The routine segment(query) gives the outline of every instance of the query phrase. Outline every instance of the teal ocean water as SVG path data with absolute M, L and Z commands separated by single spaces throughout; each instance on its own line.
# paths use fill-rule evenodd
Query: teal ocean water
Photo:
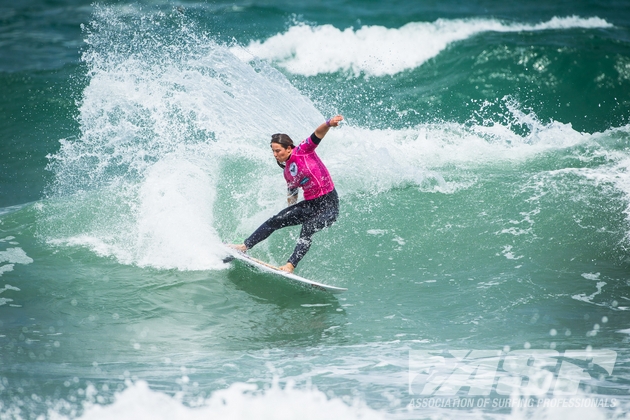
M 184 1 L 100 2 L 27 0 L 0 5 L 0 419 L 263 418 L 425 419 L 626 418 L 630 407 L 630 7 L 629 1 L 492 2 L 324 1 L 206 2 Z M 296 271 L 301 276 L 349 289 L 336 296 L 292 286 L 237 262 L 225 264 L 221 242 L 240 240 L 287 204 L 284 181 L 269 149 L 269 135 L 282 131 L 299 140 L 336 112 L 347 120 L 327 135 L 318 150 L 334 179 L 342 204 L 338 223 L 314 236 L 314 244 Z M 291 252 L 300 230 L 288 227 L 250 251 L 255 257 L 282 264 Z

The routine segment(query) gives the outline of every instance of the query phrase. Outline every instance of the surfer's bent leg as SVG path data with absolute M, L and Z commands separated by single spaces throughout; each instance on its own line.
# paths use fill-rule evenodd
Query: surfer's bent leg
M 303 201 L 284 209 L 277 214 L 266 221 L 253 233 L 244 241 L 245 246 L 249 249 L 270 236 L 274 231 L 284 227 L 299 225 L 304 223 L 310 218 L 313 213 L 310 203 L 307 201 Z
M 333 224 L 337 219 L 339 212 L 339 205 L 338 196 L 335 189 L 321 198 L 323 199 L 318 203 L 318 210 L 314 218 L 305 222 L 302 227 L 300 235 L 293 253 L 288 260 L 295 268 L 299 262 L 309 250 L 312 242 L 312 235 L 317 232 Z

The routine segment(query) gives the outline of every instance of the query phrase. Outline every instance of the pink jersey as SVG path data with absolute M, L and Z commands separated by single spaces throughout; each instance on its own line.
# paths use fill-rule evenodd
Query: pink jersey
M 327 169 L 321 160 L 315 152 L 317 145 L 310 136 L 294 149 L 286 163 L 284 174 L 289 189 L 302 188 L 305 200 L 311 200 L 324 195 L 330 192 L 335 188 L 331 177 Z

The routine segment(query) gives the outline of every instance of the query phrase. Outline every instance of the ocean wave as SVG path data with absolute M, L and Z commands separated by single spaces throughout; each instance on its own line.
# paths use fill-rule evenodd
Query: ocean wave
M 548 21 L 536 24 L 505 22 L 494 19 L 439 19 L 433 22 L 411 22 L 399 28 L 387 28 L 383 26 L 364 26 L 358 29 L 348 28 L 341 30 L 329 24 L 314 26 L 306 24 L 298 24 L 291 27 L 285 32 L 272 36 L 265 40 L 254 40 L 244 47 L 233 47 L 232 52 L 247 60 L 253 56 L 274 62 L 290 73 L 306 76 L 339 72 L 346 72 L 358 77 L 361 73 L 370 76 L 386 76 L 417 68 L 446 49 L 452 43 L 464 40 L 484 32 L 525 32 L 551 30 L 610 28 L 614 25 L 598 17 L 582 18 L 575 16 L 568 17 L 554 17 Z
M 235 55 L 244 50 L 221 45 L 204 35 L 191 36 L 189 26 L 180 26 L 179 33 L 161 30 L 163 17 L 126 21 L 109 9 L 97 10 L 84 57 L 90 76 L 79 107 L 80 136 L 61 140 L 60 151 L 50 157 L 50 168 L 56 177 L 49 189 L 51 200 L 42 204 L 44 236 L 49 243 L 85 246 L 99 255 L 115 257 L 120 263 L 164 269 L 197 270 L 224 268 L 220 243 L 247 234 L 284 205 L 283 182 L 269 150 L 268 136 L 279 128 L 297 140 L 307 137 L 324 118 L 311 100 L 292 85 L 285 76 L 263 61 L 244 61 Z M 497 101 L 502 117 L 492 113 L 490 121 L 459 123 L 446 121 L 420 124 L 406 128 L 375 129 L 358 125 L 349 118 L 342 128 L 330 131 L 318 152 L 329 168 L 342 197 L 409 187 L 425 192 L 452 194 L 478 182 L 478 167 L 524 161 L 532 157 L 593 140 L 591 135 L 578 132 L 569 124 L 541 121 L 533 111 L 525 112 L 516 100 L 507 99 Z M 493 20 L 442 20 L 431 23 L 412 23 L 400 29 L 369 27 L 341 32 L 331 27 L 296 26 L 276 39 L 290 47 L 290 42 L 300 42 L 300 36 L 286 36 L 296 30 L 322 34 L 305 40 L 349 46 L 357 42 L 356 50 L 369 49 L 373 30 L 389 43 L 399 36 L 407 46 L 421 36 L 434 40 L 434 55 L 451 42 L 481 31 L 540 30 L 573 27 L 600 27 L 609 25 L 600 19 L 558 18 L 536 25 L 508 24 Z M 349 54 L 344 65 L 362 62 Z M 377 42 L 377 53 L 385 45 Z

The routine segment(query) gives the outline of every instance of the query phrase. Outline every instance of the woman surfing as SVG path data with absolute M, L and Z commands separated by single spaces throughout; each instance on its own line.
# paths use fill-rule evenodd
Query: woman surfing
M 331 127 L 337 127 L 343 119 L 342 115 L 337 115 L 318 126 L 312 134 L 296 147 L 291 138 L 285 134 L 276 134 L 272 135 L 270 147 L 277 162 L 283 169 L 288 188 L 288 207 L 267 220 L 246 239 L 243 244 L 235 244 L 230 246 L 240 251 L 245 252 L 267 238 L 276 230 L 289 226 L 302 225 L 300 236 L 293 252 L 285 265 L 278 267 L 281 270 L 292 273 L 311 246 L 313 234 L 333 224 L 339 213 L 339 200 L 331 177 L 327 169 L 315 151 L 318 146 Z M 299 187 L 303 190 L 304 200 L 297 203 Z

